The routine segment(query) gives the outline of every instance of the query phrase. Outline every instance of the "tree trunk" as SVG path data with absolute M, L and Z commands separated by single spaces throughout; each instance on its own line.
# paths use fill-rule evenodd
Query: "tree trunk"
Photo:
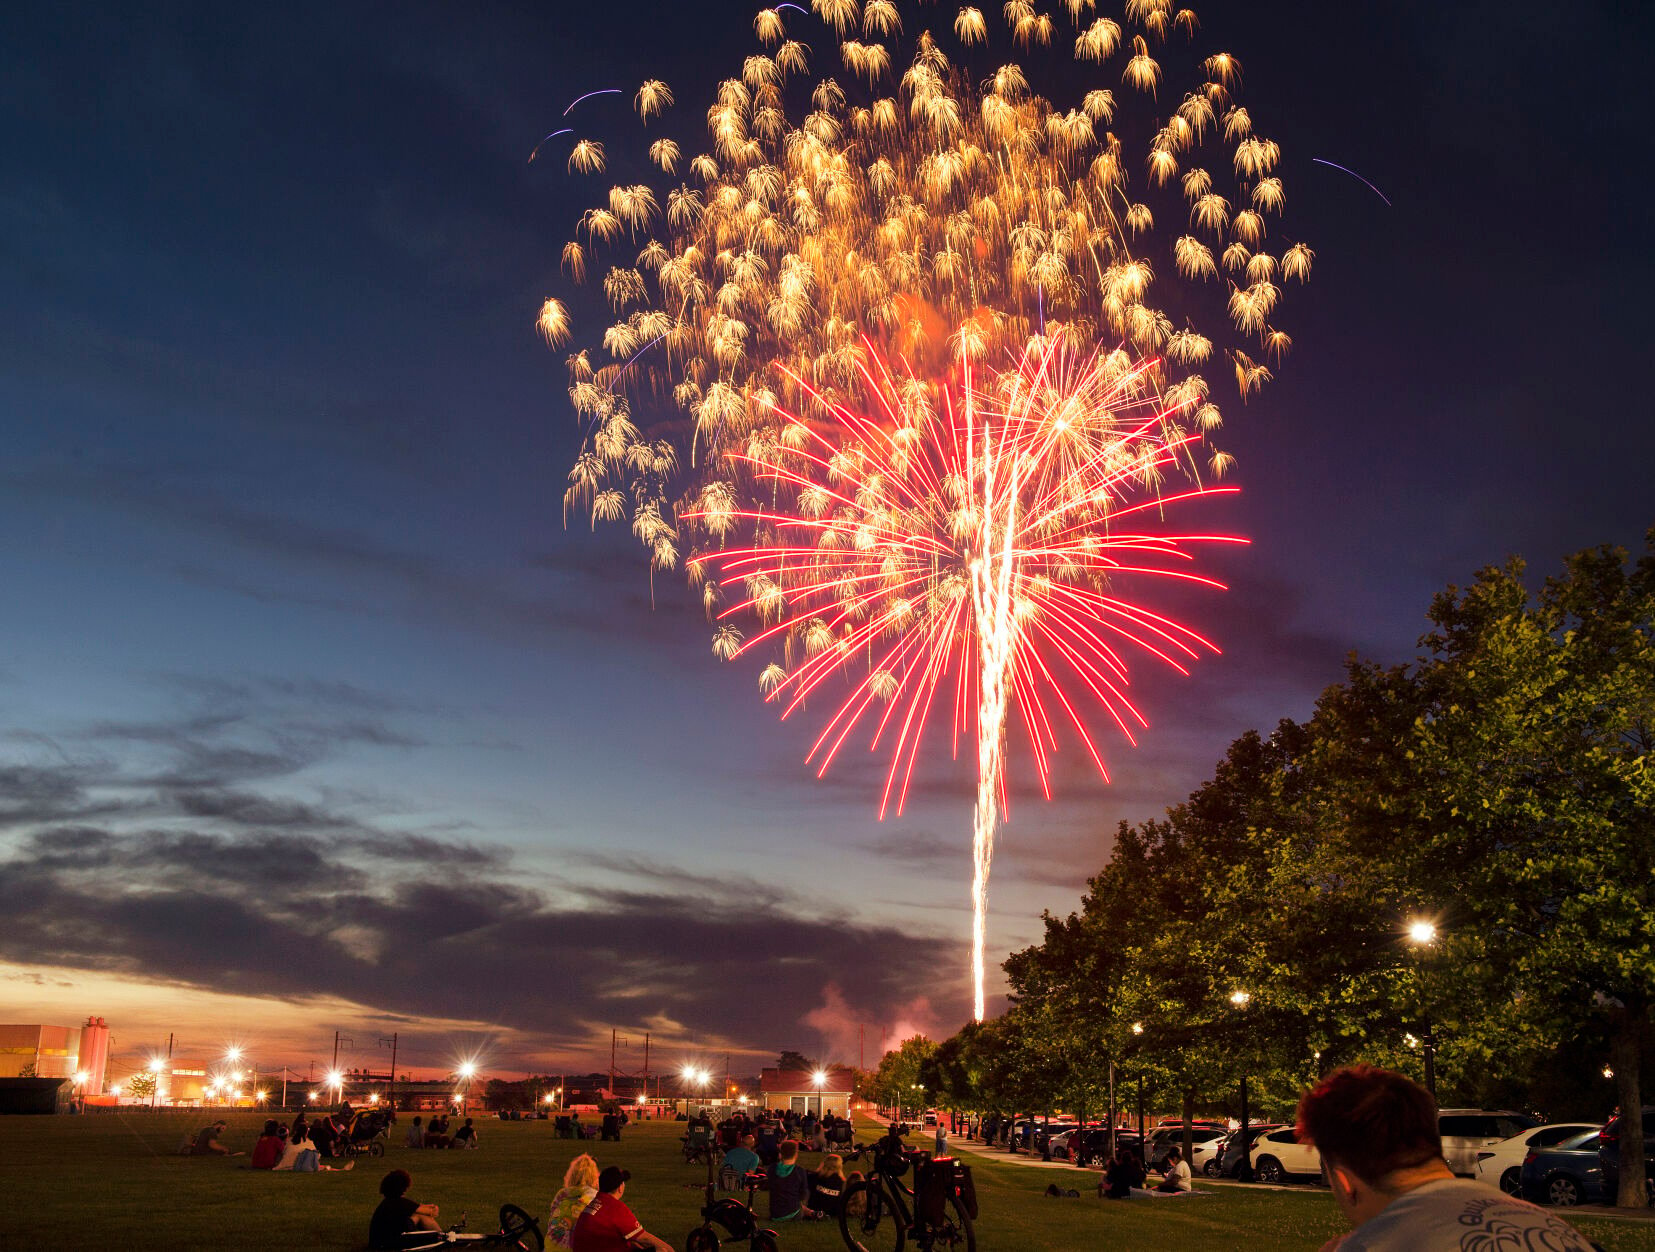
M 1183 1093 L 1182 1102 L 1183 1130 L 1183 1158 L 1187 1163 L 1193 1156 L 1193 1114 L 1195 1098 L 1195 1093 L 1193 1089 L 1186 1088 Z
M 1611 1064 L 1614 1072 L 1621 1115 L 1619 1123 L 1619 1170 L 1616 1207 L 1644 1210 L 1648 1202 L 1648 1189 L 1645 1174 L 1640 1062 L 1647 1012 L 1641 1003 L 1629 1002 L 1616 1016 L 1610 1043 Z

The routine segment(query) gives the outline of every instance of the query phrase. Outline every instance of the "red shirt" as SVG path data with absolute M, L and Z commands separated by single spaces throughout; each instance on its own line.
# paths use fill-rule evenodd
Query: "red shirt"
M 618 1196 L 600 1192 L 577 1221 L 572 1234 L 572 1252 L 629 1252 L 631 1239 L 643 1231 L 642 1224 Z

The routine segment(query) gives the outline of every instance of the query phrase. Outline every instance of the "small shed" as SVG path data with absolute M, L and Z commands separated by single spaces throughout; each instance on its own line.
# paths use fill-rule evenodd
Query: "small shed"
M 848 1116 L 854 1087 L 854 1071 L 845 1066 L 831 1066 L 821 1071 L 787 1070 L 768 1068 L 762 1070 L 760 1080 L 760 1106 L 766 1109 L 790 1110 L 801 1114 L 814 1113 L 819 1116 L 831 1113 L 840 1116 Z
M 9 1077 L 0 1079 L 0 1114 L 51 1114 L 68 1111 L 72 1094 L 72 1082 L 62 1078 L 36 1078 Z

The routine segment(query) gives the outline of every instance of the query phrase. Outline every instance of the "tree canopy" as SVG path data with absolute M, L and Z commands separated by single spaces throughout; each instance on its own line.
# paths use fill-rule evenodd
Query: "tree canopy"
M 1207 783 L 1161 819 L 1120 826 L 1111 856 L 1068 917 L 1046 916 L 1043 940 L 1004 962 L 1013 1004 L 1002 1017 L 971 1026 L 936 1047 L 931 1070 L 944 1097 L 966 1108 L 1095 1107 L 1111 1061 L 1141 1075 L 1161 1097 L 1223 1109 L 1242 1073 L 1267 1111 L 1281 1116 L 1318 1072 L 1359 1059 L 1419 1074 L 1427 1025 L 1436 1038 L 1442 1102 L 1552 1102 L 1582 1113 L 1641 1106 L 1641 1074 L 1655 1029 L 1655 529 L 1639 558 L 1606 546 L 1568 557 L 1561 573 L 1531 590 L 1521 560 L 1490 568 L 1436 596 L 1415 662 L 1388 668 L 1352 659 L 1344 681 L 1324 692 L 1309 720 L 1238 738 Z M 1619 1203 L 1644 1204 L 1641 1141 L 1624 1136 Z M 1572 1074 L 1546 1064 L 1562 1047 L 1576 1064 Z M 1409 939 L 1416 920 L 1436 927 L 1429 943 Z

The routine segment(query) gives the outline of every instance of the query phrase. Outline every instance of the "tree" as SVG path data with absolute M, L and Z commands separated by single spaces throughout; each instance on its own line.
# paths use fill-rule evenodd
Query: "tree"
M 877 1102 L 882 1105 L 899 1107 L 904 1104 L 920 1103 L 919 1085 L 926 1080 L 924 1071 L 936 1054 L 938 1045 L 923 1035 L 915 1035 L 905 1040 L 897 1049 L 884 1054 L 875 1073 L 872 1085 Z
M 1630 566 L 1624 549 L 1602 547 L 1579 553 L 1535 596 L 1526 591 L 1521 561 L 1483 570 L 1469 589 L 1443 592 L 1433 606 L 1428 663 L 1421 679 L 1432 691 L 1432 713 L 1419 724 L 1419 748 L 1430 766 L 1435 820 L 1418 859 L 1438 877 L 1448 915 L 1447 955 L 1511 991 L 1510 1016 L 1531 1030 L 1555 1039 L 1594 1019 L 1606 1027 L 1620 1105 L 1635 1123 L 1642 1104 L 1640 1064 L 1655 1005 L 1655 540 L 1652 528 L 1643 555 Z M 1641 1135 L 1622 1135 L 1618 1205 L 1643 1208 L 1647 1200 Z
M 807 1058 L 801 1053 L 791 1050 L 783 1050 L 778 1058 L 777 1063 L 777 1069 L 784 1071 L 795 1071 L 812 1072 L 818 1068 L 817 1063 Z

